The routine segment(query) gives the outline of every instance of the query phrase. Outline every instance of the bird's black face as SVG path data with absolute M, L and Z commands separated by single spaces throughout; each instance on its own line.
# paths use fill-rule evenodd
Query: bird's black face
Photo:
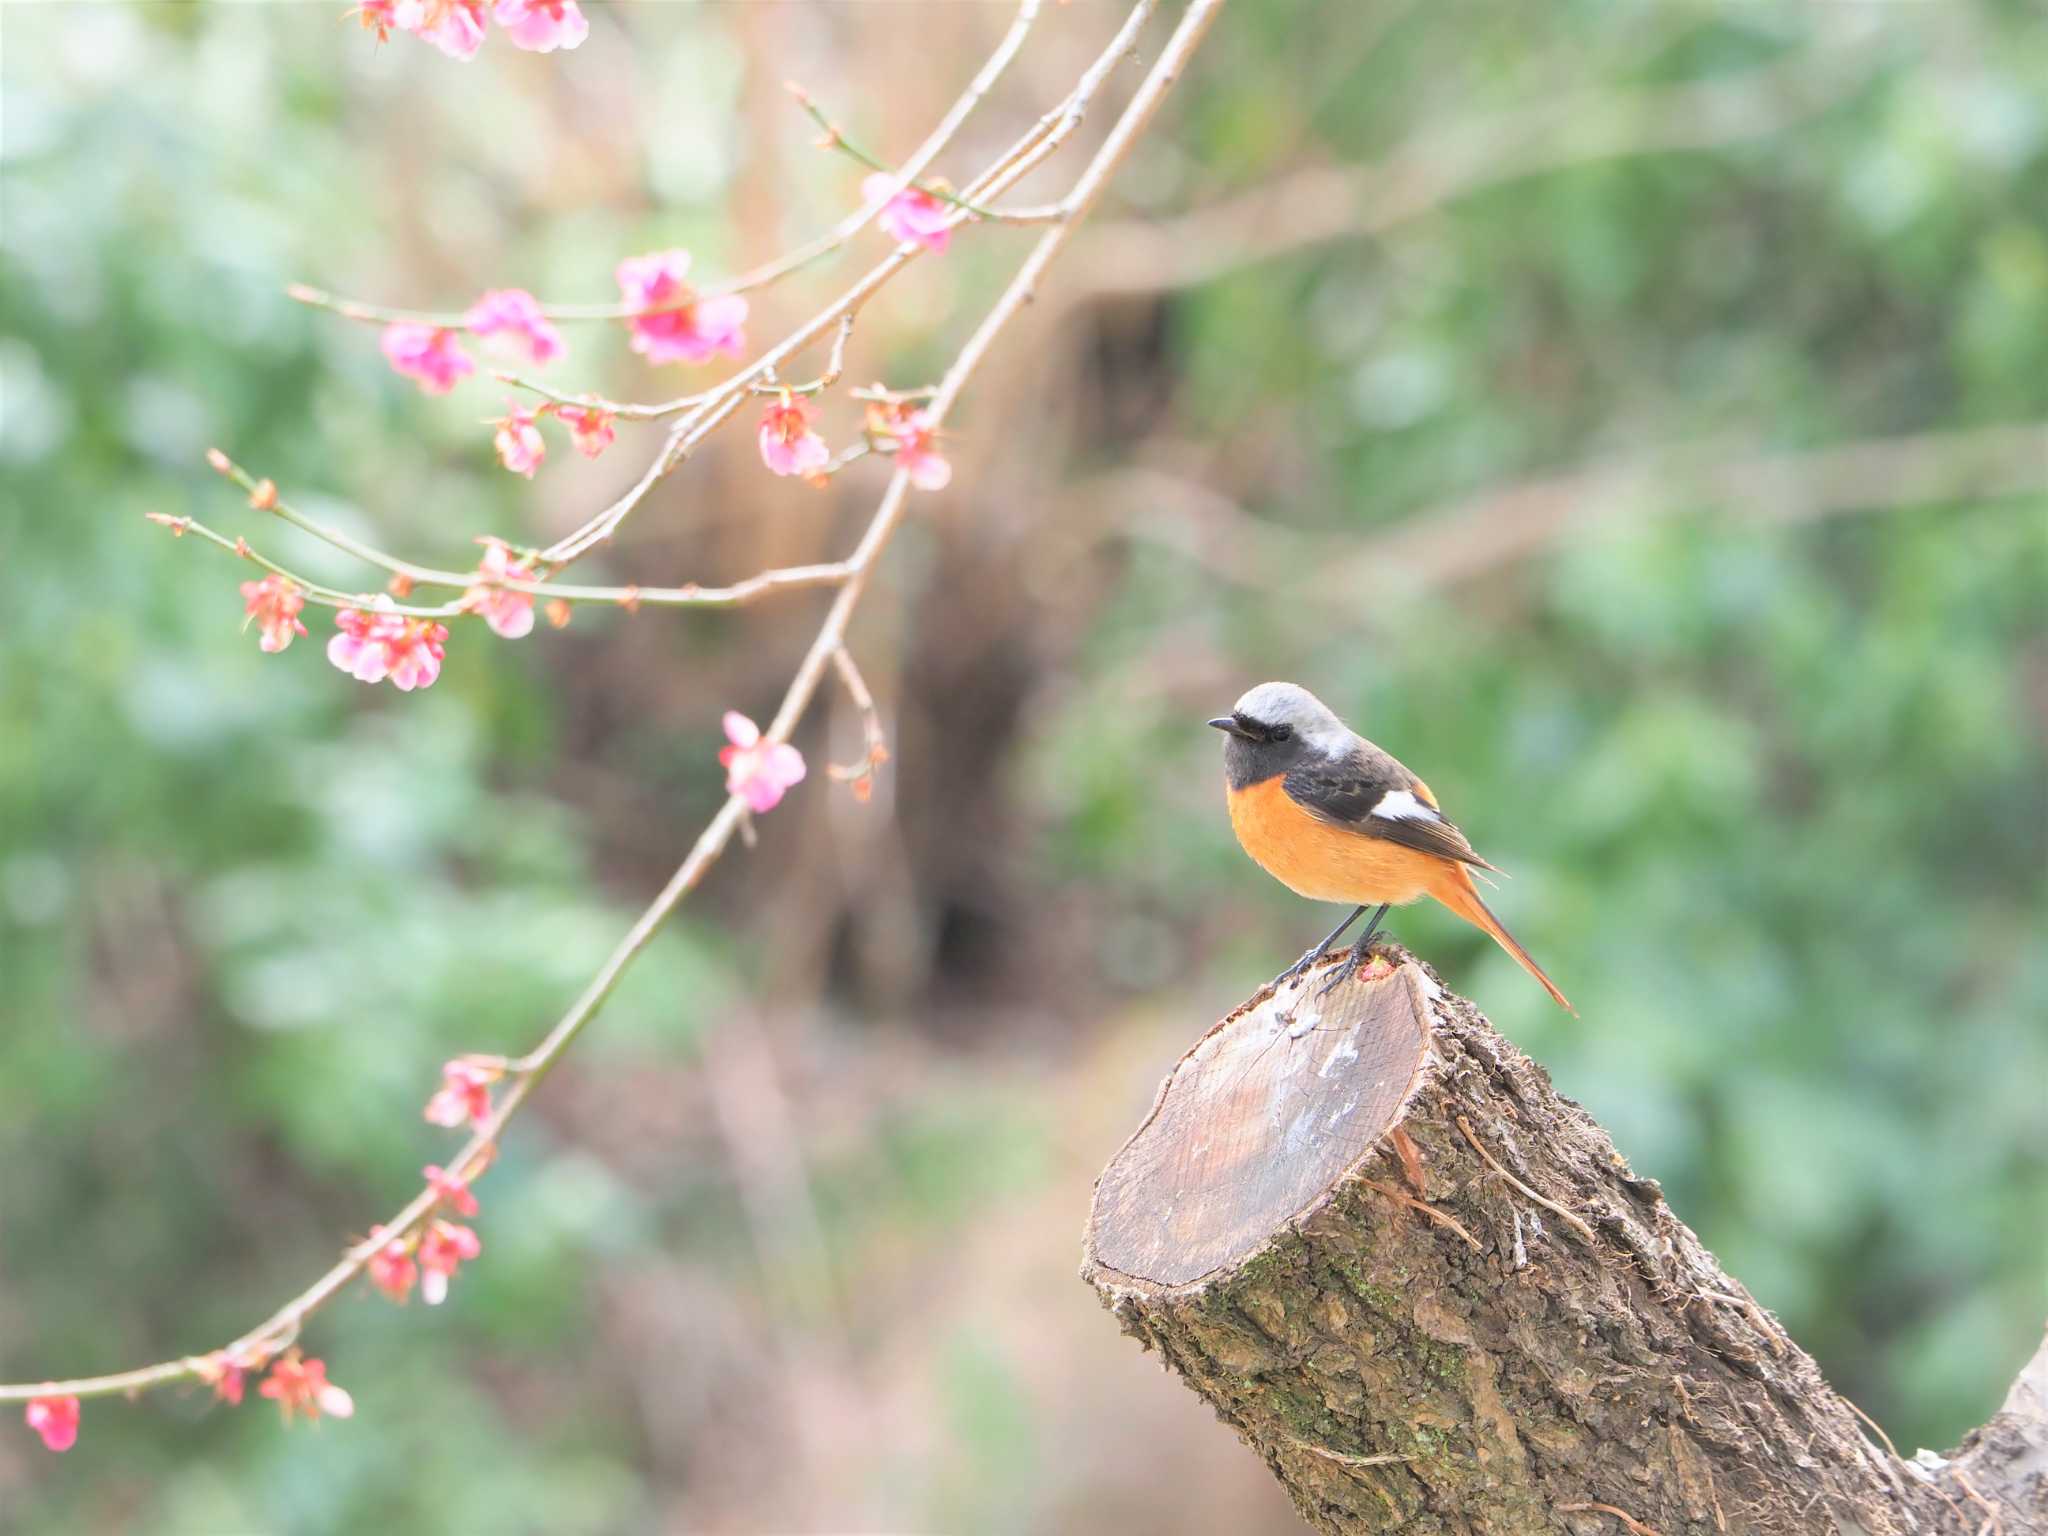
M 1287 771 L 1302 759 L 1303 746 L 1290 723 L 1259 721 L 1239 712 L 1209 720 L 1206 724 L 1226 733 L 1225 764 L 1231 788 L 1241 789 Z

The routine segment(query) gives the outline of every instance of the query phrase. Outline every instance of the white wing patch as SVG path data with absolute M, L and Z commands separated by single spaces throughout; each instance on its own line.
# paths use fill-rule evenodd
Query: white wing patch
M 1412 792 L 1404 789 L 1388 791 L 1371 810 L 1371 816 L 1392 820 L 1402 819 L 1442 820 L 1440 813 L 1419 800 Z

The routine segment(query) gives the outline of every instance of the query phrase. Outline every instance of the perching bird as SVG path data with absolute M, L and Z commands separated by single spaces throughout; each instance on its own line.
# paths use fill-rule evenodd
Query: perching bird
M 1267 682 L 1245 692 L 1229 714 L 1206 723 L 1229 734 L 1225 746 L 1228 809 L 1234 830 L 1249 856 L 1300 896 L 1359 905 L 1330 935 L 1275 981 L 1280 984 L 1306 972 L 1370 906 L 1378 906 L 1365 932 L 1320 991 L 1325 992 L 1357 971 L 1388 908 L 1430 895 L 1491 936 L 1566 1010 L 1577 1011 L 1480 899 L 1471 869 L 1495 870 L 1440 811 L 1428 787 L 1396 759 L 1349 729 L 1315 696 L 1292 682 Z

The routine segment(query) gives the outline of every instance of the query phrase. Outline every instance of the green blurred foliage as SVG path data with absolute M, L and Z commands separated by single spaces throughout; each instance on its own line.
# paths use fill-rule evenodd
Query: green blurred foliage
M 1493 485 L 1674 444 L 1751 453 L 2048 416 L 2048 44 L 2021 7 L 1863 7 L 1857 36 L 1821 11 L 1571 4 L 1537 36 L 1518 7 L 1345 7 L 1326 35 L 1287 5 L 1233 6 L 1125 195 L 1160 214 L 1320 162 L 1364 163 L 1426 128 L 1580 92 L 1851 58 L 1839 98 L 1780 135 L 1705 153 L 1618 158 L 1507 182 L 1375 241 L 1318 246 L 1161 299 L 1166 442 L 1204 444 L 1214 481 L 1259 523 L 1364 561 L 1348 604 L 1242 584 L 1142 539 L 1129 546 L 997 794 L 1037 831 L 1016 899 L 1034 911 L 1062 892 L 1099 917 L 1077 959 L 1089 994 L 1202 1021 L 1327 924 L 1245 865 L 1222 822 L 1203 716 L 1264 675 L 1297 677 L 1416 768 L 1513 881 L 1500 909 L 1582 1010 L 1563 1017 L 1484 940 L 1434 911 L 1393 925 L 1553 1072 L 1849 1392 L 1906 1443 L 1946 1445 L 1989 1412 L 2048 1311 L 2048 954 L 2040 944 L 2048 853 L 2048 502 L 2036 494 L 1749 522 L 1676 476 L 1523 563 L 1456 591 L 1382 593 L 1369 560 L 1386 531 Z M 445 564 L 609 483 L 579 465 L 535 489 L 489 465 L 476 393 L 429 403 L 384 370 L 371 334 L 289 304 L 280 284 L 299 277 L 399 302 L 459 303 L 488 282 L 594 297 L 618 254 L 679 242 L 716 268 L 743 185 L 746 22 L 711 6 L 600 12 L 585 52 L 539 61 L 497 46 L 465 71 L 402 39 L 379 52 L 314 8 L 10 8 L 0 298 L 6 520 L 0 550 L 0 1375 L 115 1368 L 227 1339 L 296 1288 L 442 1145 L 414 1117 L 444 1055 L 525 1048 L 587 978 L 718 791 L 709 761 L 730 642 L 693 623 L 628 656 L 600 632 L 462 648 L 427 694 L 363 690 L 320 663 L 315 637 L 275 659 L 238 631 L 231 562 L 142 522 L 155 509 L 248 529 L 200 454 L 218 440 L 323 516 Z M 81 1449 L 55 1462 L 0 1425 L 0 1513 L 10 1529 L 620 1531 L 710 1525 L 633 1384 L 622 1290 L 679 1267 L 699 1277 L 705 1397 L 721 1392 L 716 1319 L 760 1290 L 742 1199 L 718 1166 L 634 1168 L 603 1126 L 659 1121 L 702 1040 L 776 963 L 735 889 L 717 882 L 643 957 L 567 1074 L 576 1108 L 526 1117 L 487 1184 L 486 1251 L 443 1312 L 338 1304 L 309 1341 L 359 1402 L 352 1424 L 283 1435 L 265 1412 L 210 1413 L 197 1395 L 89 1406 Z M 1006 1007 L 962 979 L 945 1006 L 987 1050 L 813 1151 L 820 1241 L 851 1296 L 1052 1180 L 1060 1062 L 1005 1057 Z M 1055 1464 L 1062 1399 L 1027 1385 L 1029 1354 L 992 1321 L 948 1327 L 932 1350 L 929 1463 L 864 1468 L 875 1524 L 1019 1531 L 1069 1497 Z M 587 195 L 563 125 L 587 131 L 607 88 L 626 105 L 601 195 Z M 645 673 L 588 687 L 599 655 L 703 678 L 686 717 Z M 652 829 L 608 830 L 601 802 L 620 781 L 661 808 Z M 846 191 L 805 161 L 797 212 L 811 229 Z M 905 333 L 906 376 L 945 357 L 933 336 Z M 348 564 L 290 544 L 309 573 L 355 586 Z M 1067 1262 L 1080 1208 L 1039 1237 Z M 761 859 L 804 859 L 771 823 Z

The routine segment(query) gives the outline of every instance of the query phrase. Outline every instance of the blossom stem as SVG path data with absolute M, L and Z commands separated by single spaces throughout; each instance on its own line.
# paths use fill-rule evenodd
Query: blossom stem
M 830 119 L 808 94 L 792 88 L 802 108 L 825 132 L 825 147 L 838 150 L 873 171 L 896 177 L 897 170 L 861 148 L 848 138 L 840 127 Z M 990 211 L 954 194 L 938 182 L 923 182 L 904 177 L 899 184 L 892 187 L 889 195 L 893 196 L 905 187 L 910 187 L 946 202 L 979 218 L 1000 217 Z
M 172 517 L 162 514 L 145 514 L 180 536 L 191 534 L 294 583 L 308 601 L 330 607 L 364 607 L 373 600 L 371 594 L 351 593 L 315 582 L 264 556 L 244 540 L 232 539 L 189 516 Z M 443 617 L 458 611 L 451 605 L 441 608 L 398 607 L 395 611 L 414 617 Z
M 744 605 L 772 592 L 841 585 L 851 574 L 850 562 L 841 561 L 770 569 L 726 586 L 685 585 L 680 587 L 592 586 L 471 575 L 457 583 L 467 588 L 476 586 L 505 589 L 574 602 L 603 604 L 632 608 L 640 606 L 730 608 Z M 366 608 L 376 601 L 376 594 L 349 592 L 317 583 L 266 557 L 243 541 L 231 539 L 190 517 L 168 518 L 158 514 L 156 518 L 178 534 L 191 534 L 296 584 L 308 601 L 334 608 Z M 441 619 L 458 616 L 467 611 L 459 601 L 433 606 L 393 604 L 388 611 L 414 618 Z
M 466 588 L 474 582 L 473 574 L 440 570 L 401 560 L 314 520 L 271 492 L 263 508 L 280 519 L 354 557 L 418 584 Z M 260 482 L 218 449 L 209 451 L 209 461 L 218 472 L 255 496 Z
M 658 403 L 621 402 L 594 395 L 566 393 L 519 374 L 493 370 L 493 377 L 506 384 L 532 393 L 557 404 L 598 408 L 622 419 L 655 420 L 703 406 L 720 395 L 718 388 Z M 796 397 L 815 397 L 830 389 L 843 374 L 845 348 L 858 316 L 850 312 L 843 316 L 824 373 L 813 380 L 784 386 L 764 378 L 748 383 L 745 392 L 753 396 L 778 397 L 785 392 Z
M 344 298 L 303 283 L 291 283 L 285 290 L 287 296 L 298 302 L 335 313 L 345 319 L 372 324 L 415 324 L 450 330 L 469 330 L 467 312 L 443 312 L 380 305 Z M 545 304 L 538 307 L 541 317 L 561 323 L 627 320 L 647 311 L 643 305 L 621 302 L 584 304 Z
M 984 64 L 929 136 L 895 173 L 905 184 L 921 175 L 947 146 L 1016 57 L 1040 12 L 1043 0 L 1021 0 L 1015 20 Z M 824 235 L 774 261 L 743 274 L 713 292 L 742 292 L 761 287 L 839 250 L 879 215 L 882 204 L 869 205 L 865 202 Z M 1152 0 L 1141 0 L 1141 8 L 1149 11 Z
M 866 799 L 866 782 L 872 779 L 876 769 L 887 761 L 889 756 L 885 734 L 874 698 L 849 649 L 843 644 L 832 654 L 833 665 L 861 720 L 865 750 L 861 761 L 851 765 L 827 764 L 827 772 L 833 779 L 851 784 Z

